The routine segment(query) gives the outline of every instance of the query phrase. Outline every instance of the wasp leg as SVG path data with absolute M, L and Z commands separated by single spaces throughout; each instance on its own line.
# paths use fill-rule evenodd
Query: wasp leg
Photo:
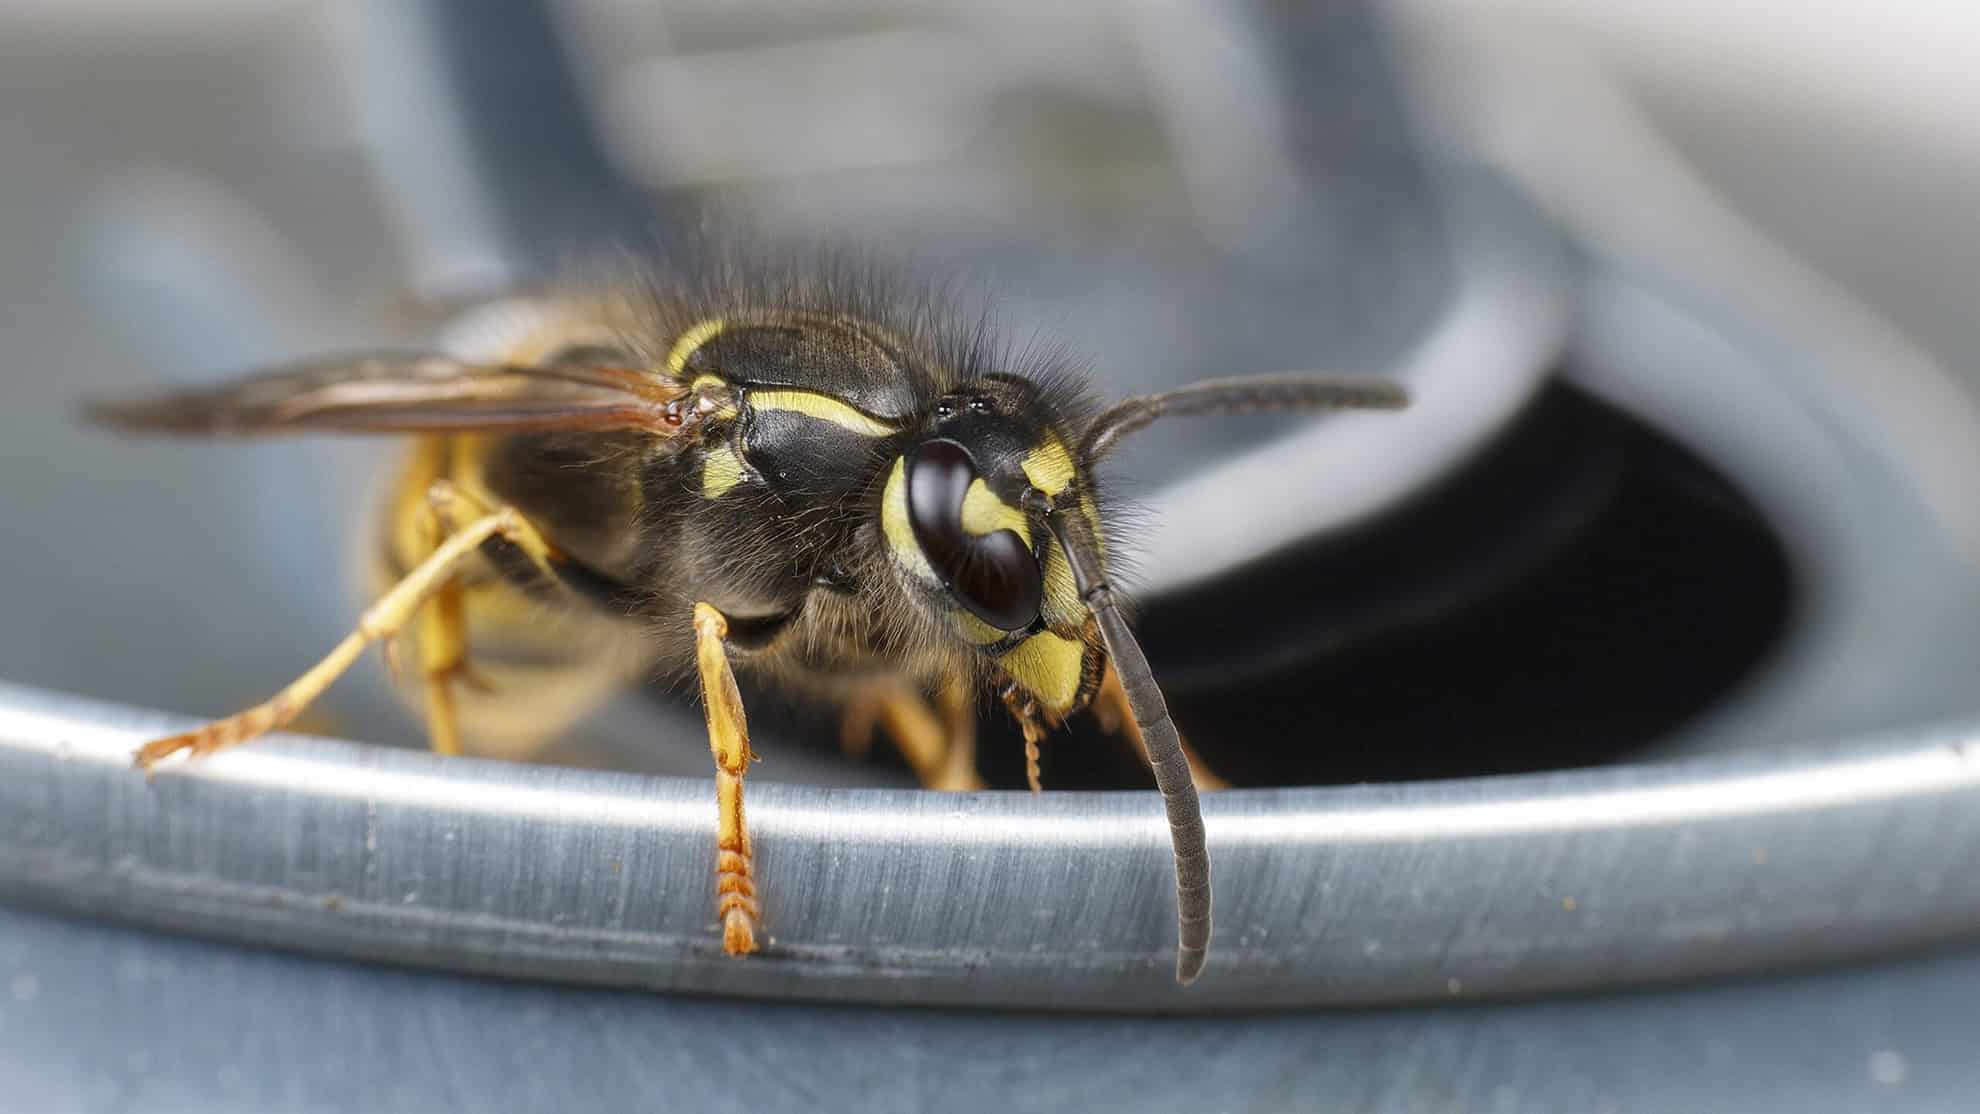
M 985 788 L 976 768 L 976 687 L 960 679 L 950 678 L 944 681 L 938 690 L 936 704 L 948 739 L 947 762 L 942 779 L 947 786 L 962 791 Z
M 1117 673 L 1110 660 L 1101 682 L 1092 699 L 1091 706 L 1096 721 L 1103 731 L 1125 738 L 1145 760 L 1148 756 L 1140 729 L 1132 713 Z M 1203 758 L 1182 738 L 1181 743 L 1183 753 L 1188 762 L 1193 783 L 1199 791 L 1210 791 L 1230 788 L 1230 783 L 1213 772 Z
M 1021 691 L 1014 683 L 1000 691 L 1009 712 L 1020 727 L 1024 737 L 1025 768 L 1028 787 L 1034 793 L 1042 792 L 1042 780 L 1040 762 L 1040 745 L 1057 723 L 1042 713 L 1035 701 Z
M 540 543 L 535 530 L 512 508 L 504 508 L 473 521 L 450 537 L 362 614 L 355 629 L 315 665 L 267 702 L 189 732 L 151 742 L 136 751 L 135 763 L 148 771 L 164 758 L 182 752 L 196 758 L 231 747 L 288 724 L 357 661 L 368 645 L 397 636 L 418 610 L 485 542 L 500 536 L 526 548 L 532 539 Z
M 754 758 L 749 745 L 745 712 L 723 643 L 729 628 L 725 617 L 711 605 L 698 602 L 694 609 L 697 656 L 708 736 L 716 767 L 718 819 L 716 896 L 725 953 L 736 957 L 757 951 L 756 932 L 760 913 L 752 878 L 752 859 L 743 806 L 743 784 L 748 765 Z
M 902 679 L 890 678 L 860 682 L 848 700 L 842 721 L 842 745 L 849 754 L 863 755 L 876 725 L 885 729 L 924 786 L 930 790 L 959 792 L 985 788 L 975 768 L 975 716 L 969 688 L 960 682 L 946 680 L 938 691 L 935 708 Z
M 462 748 L 454 690 L 455 682 L 465 668 L 466 634 L 463 594 L 458 582 L 451 582 L 440 588 L 421 612 L 418 641 L 429 745 L 435 753 L 450 756 L 462 754 Z
M 460 755 L 462 748 L 453 684 L 465 667 L 467 646 L 464 591 L 457 576 L 440 585 L 419 612 L 416 642 L 430 748 L 441 755 Z M 426 507 L 421 517 L 421 533 L 429 553 L 436 550 L 457 527 L 456 514 L 468 498 L 447 480 L 435 480 L 428 490 Z
M 466 589 L 459 577 L 452 577 L 438 587 L 419 611 L 416 640 L 430 746 L 437 753 L 451 756 L 463 753 L 455 688 L 458 683 L 485 694 L 490 686 L 476 674 L 469 664 Z M 434 550 L 465 521 L 485 516 L 497 510 L 443 477 L 428 485 L 421 529 L 428 552 Z M 533 529 L 522 539 L 509 539 L 549 583 L 555 581 L 548 544 Z

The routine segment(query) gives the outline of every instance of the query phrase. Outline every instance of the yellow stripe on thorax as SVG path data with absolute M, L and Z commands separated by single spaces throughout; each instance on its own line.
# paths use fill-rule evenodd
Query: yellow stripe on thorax
M 751 391 L 748 397 L 749 406 L 756 411 L 788 411 L 825 421 L 857 434 L 875 437 L 887 436 L 897 432 L 897 427 L 882 422 L 831 396 L 810 391 L 777 389 Z
M 742 481 L 744 474 L 742 463 L 732 448 L 725 444 L 709 449 L 704 456 L 702 495 L 710 499 L 720 498 Z
M 666 364 L 670 371 L 677 376 L 685 374 L 686 363 L 699 348 L 726 330 L 727 324 L 723 319 L 715 318 L 698 323 L 683 332 L 668 353 Z

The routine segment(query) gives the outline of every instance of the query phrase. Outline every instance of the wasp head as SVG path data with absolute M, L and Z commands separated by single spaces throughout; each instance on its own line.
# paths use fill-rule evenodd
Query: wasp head
M 1104 659 L 1068 562 L 1045 520 L 1056 502 L 1079 499 L 1096 539 L 1100 530 L 1088 485 L 1084 482 L 1060 419 L 1033 382 L 1013 377 L 987 376 L 941 395 L 923 428 L 888 470 L 882 501 L 882 532 L 896 564 L 960 635 L 1053 715 L 1062 715 L 1081 705 L 1096 685 Z

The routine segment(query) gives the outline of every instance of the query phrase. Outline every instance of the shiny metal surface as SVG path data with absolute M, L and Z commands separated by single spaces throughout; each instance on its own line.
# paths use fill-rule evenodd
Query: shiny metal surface
M 1946 729 L 1750 758 L 1447 783 L 1214 794 L 1205 801 L 1221 920 L 1208 971 L 1194 988 L 1173 985 L 1168 845 L 1152 793 L 941 794 L 765 785 L 751 800 L 771 944 L 747 962 L 722 958 L 710 916 L 713 806 L 707 782 L 456 760 L 328 741 L 278 740 L 144 780 L 127 765 L 134 744 L 183 721 L 19 688 L 0 690 L 0 898 L 235 941 L 475 972 L 626 987 L 871 1002 L 1158 1010 L 1390 1003 L 1601 988 L 1822 963 L 1980 937 L 1980 736 Z
M 596 991 L 412 972 L 211 944 L 19 910 L 0 909 L 0 1086 L 10 1110 L 88 1114 L 427 1114 L 434 1111 L 681 1111 L 745 1114 L 855 1109 L 864 1114 L 958 1114 L 1128 1110 L 1150 1114 L 1341 1111 L 1369 1114 L 1815 1114 L 1968 1114 L 1980 1085 L 1972 1002 L 1980 987 L 1980 949 L 1798 976 L 1620 995 L 1582 995 L 1488 1005 L 1149 1018 L 795 1005 Z

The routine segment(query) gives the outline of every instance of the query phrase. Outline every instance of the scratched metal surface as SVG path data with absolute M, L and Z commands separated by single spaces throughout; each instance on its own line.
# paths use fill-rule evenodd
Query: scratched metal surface
M 1151 1114 L 1336 1110 L 1396 1114 L 1460 1111 L 1527 1114 L 1756 1114 L 1968 1112 L 1980 1084 L 1972 1002 L 1980 990 L 1980 950 L 1765 981 L 1483 1006 L 1174 1018 L 1134 1023 L 1111 1017 L 782 1005 L 594 991 L 446 976 L 247 950 L 0 908 L 0 1089 L 10 1110 L 224 1114 L 473 1111 L 690 1110 L 714 1114 L 857 1109 L 868 1114 L 1134 1110 Z
M 0 898 L 226 940 L 487 974 L 660 990 L 884 1003 L 1162 1011 L 1418 1002 L 1604 988 L 1825 963 L 1980 937 L 1980 745 L 1963 730 L 1924 730 L 1841 749 L 1461 782 L 1214 794 L 1206 800 L 1219 922 L 1209 970 L 1194 988 L 1172 984 L 1173 906 L 1166 839 L 1153 793 L 953 795 L 767 784 L 751 799 L 769 948 L 748 962 L 722 957 L 710 913 L 714 813 L 705 781 L 513 766 L 322 741 L 274 742 L 144 780 L 127 763 L 132 745 L 186 721 L 16 688 L 0 691 Z

